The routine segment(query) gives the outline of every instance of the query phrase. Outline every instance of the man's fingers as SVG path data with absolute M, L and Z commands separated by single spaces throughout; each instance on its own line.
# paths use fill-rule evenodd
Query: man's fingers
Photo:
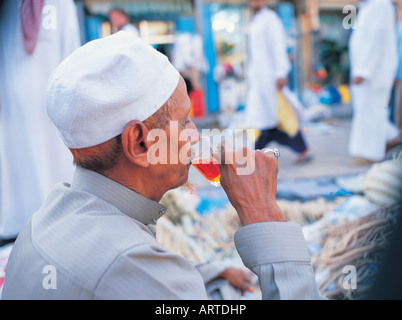
M 232 144 L 227 140 L 225 139 L 217 145 L 216 150 L 217 148 L 217 153 L 215 157 L 217 161 L 221 164 L 225 164 L 229 162 L 228 159 L 232 159 L 233 152 L 234 152 Z
M 252 292 L 254 291 L 254 286 L 250 283 L 252 282 L 246 281 L 245 281 L 241 284 L 241 288 L 243 291 L 247 291 Z

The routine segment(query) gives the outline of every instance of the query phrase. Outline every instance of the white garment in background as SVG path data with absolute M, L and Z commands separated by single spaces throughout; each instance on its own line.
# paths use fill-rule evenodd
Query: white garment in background
M 351 89 L 354 115 L 352 123 L 349 152 L 352 157 L 361 157 L 373 161 L 381 161 L 385 155 L 387 141 L 397 137 L 398 133 L 388 119 L 388 105 L 391 93 L 392 87 L 398 64 L 395 29 L 396 19 L 396 13 L 390 0 L 369 0 L 362 5 L 357 18 L 357 26 L 352 35 L 350 42 L 351 78 L 360 77 L 366 79 L 361 85 L 352 85 Z
M 246 127 L 257 129 L 269 129 L 278 126 L 277 109 L 277 88 L 276 83 L 278 79 L 287 77 L 290 70 L 290 64 L 287 53 L 286 34 L 282 22 L 275 12 L 267 8 L 262 8 L 252 19 L 249 26 L 249 36 L 248 51 L 249 57 L 247 71 L 248 91 L 246 104 L 245 123 Z
M 120 29 L 123 31 L 125 31 L 130 32 L 134 34 L 139 37 L 140 37 L 140 34 L 138 30 L 133 24 L 129 23 L 130 24 L 127 24 Z
M 72 156 L 62 142 L 56 129 L 46 114 L 45 101 L 45 91 L 48 78 L 55 67 L 72 51 L 80 45 L 80 36 L 76 9 L 73 1 L 45 0 L 37 45 L 32 55 L 28 55 L 24 49 L 19 10 L 22 0 L 5 0 L 0 19 L 0 179 L 0 238 L 15 237 L 29 218 L 42 204 L 53 185 L 60 181 L 71 181 L 73 172 Z
M 189 69 L 193 69 L 199 72 L 208 72 L 209 68 L 204 53 L 203 45 L 203 41 L 200 35 L 196 34 L 192 34 L 188 32 L 178 33 L 175 36 L 175 40 L 172 52 L 172 58 L 171 56 L 172 63 L 177 70 L 185 75 L 189 70 Z

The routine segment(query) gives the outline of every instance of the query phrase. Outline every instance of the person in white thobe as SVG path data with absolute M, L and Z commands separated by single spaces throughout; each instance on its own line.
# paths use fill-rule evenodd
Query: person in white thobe
M 256 129 L 262 130 L 268 128 L 273 128 L 278 125 L 277 110 L 277 80 L 286 78 L 290 70 L 290 64 L 287 56 L 286 47 L 286 36 L 283 29 L 282 23 L 276 13 L 265 6 L 255 14 L 252 18 L 249 25 L 249 42 L 247 75 L 248 89 L 246 115 L 246 123 L 252 126 Z
M 391 141 L 398 136 L 398 132 L 388 119 L 388 106 L 398 62 L 397 53 L 395 28 L 396 22 L 396 13 L 391 0 L 368 0 L 361 2 L 361 7 L 357 19 L 357 28 L 353 31 L 350 41 L 351 79 L 351 90 L 353 106 L 353 116 L 349 148 L 349 153 L 358 164 L 360 159 L 370 162 L 382 161 L 385 155 L 387 141 Z
M 307 146 L 300 130 L 296 137 L 290 137 L 285 133 L 277 129 L 279 124 L 278 115 L 278 107 L 277 94 L 278 90 L 282 90 L 286 84 L 286 80 L 291 68 L 287 51 L 287 37 L 282 23 L 278 15 L 272 10 L 266 7 L 268 1 L 264 0 L 249 0 L 249 7 L 254 13 L 249 25 L 248 37 L 248 54 L 247 79 L 248 88 L 245 115 L 245 127 L 263 131 L 256 143 L 256 149 L 262 148 L 271 141 L 275 140 L 280 143 L 288 146 L 298 153 L 300 158 L 295 162 L 303 162 L 307 160 L 311 157 L 310 150 Z
M 49 191 L 60 180 L 71 181 L 73 173 L 72 157 L 60 138 L 57 130 L 48 118 L 45 108 L 45 91 L 48 78 L 55 67 L 70 53 L 80 45 L 80 39 L 77 12 L 73 1 L 48 0 L 44 1 L 36 46 L 32 54 L 28 54 L 24 48 L 20 11 L 22 0 L 5 0 L 1 11 L 0 24 L 0 184 L 0 240 L 16 237 L 28 219 L 43 203 Z

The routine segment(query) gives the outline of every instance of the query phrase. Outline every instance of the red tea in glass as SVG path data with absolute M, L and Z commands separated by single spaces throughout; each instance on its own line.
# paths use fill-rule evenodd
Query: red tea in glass
M 218 161 L 214 158 L 212 149 L 211 144 L 211 137 L 201 137 L 199 141 L 192 146 L 192 153 L 193 157 L 192 162 L 193 166 L 214 186 L 220 186 L 220 170 Z
M 219 185 L 220 183 L 220 172 L 219 163 L 214 159 L 209 159 L 207 160 L 203 160 L 199 162 L 193 163 L 193 166 L 209 181 L 213 184 L 215 185 Z

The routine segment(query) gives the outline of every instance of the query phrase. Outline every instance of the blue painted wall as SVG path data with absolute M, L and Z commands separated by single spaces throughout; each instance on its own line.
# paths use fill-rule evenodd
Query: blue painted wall
M 202 36 L 204 41 L 204 45 L 205 55 L 208 62 L 209 67 L 209 71 L 206 75 L 206 86 L 205 90 L 207 110 L 210 113 L 214 113 L 219 111 L 219 97 L 218 86 L 213 77 L 213 71 L 215 67 L 216 63 L 216 53 L 211 23 L 211 19 L 212 13 L 211 8 L 211 4 L 204 4 L 203 6 L 202 19 L 203 17 L 202 29 Z

